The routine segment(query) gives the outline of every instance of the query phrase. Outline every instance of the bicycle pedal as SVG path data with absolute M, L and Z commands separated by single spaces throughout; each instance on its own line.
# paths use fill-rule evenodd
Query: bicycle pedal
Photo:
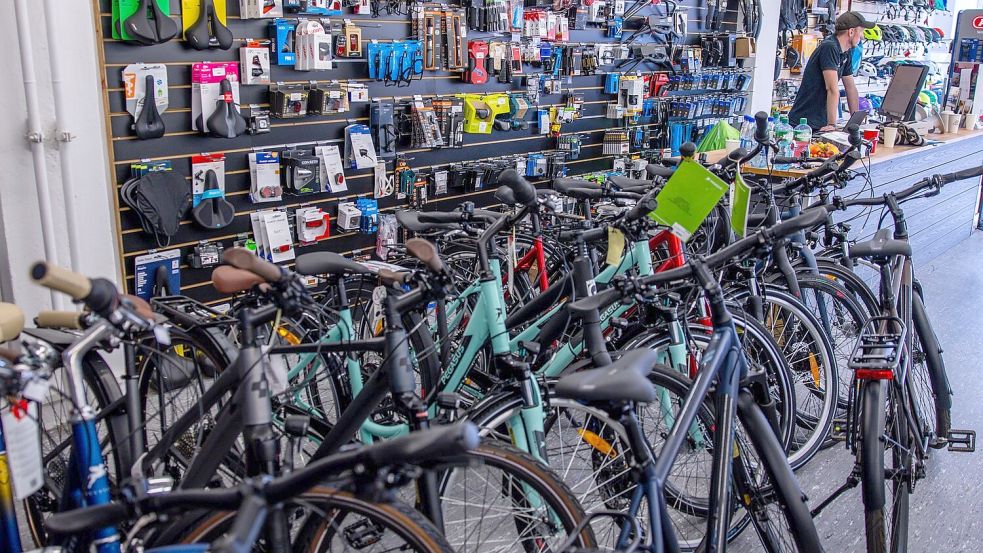
M 847 425 L 844 423 L 839 425 L 835 420 L 831 427 L 829 434 L 829 439 L 833 441 L 840 442 L 846 441 L 847 437 Z
M 975 452 L 976 432 L 971 430 L 959 430 L 951 429 L 947 438 L 948 446 L 948 450 L 954 452 L 970 453 Z

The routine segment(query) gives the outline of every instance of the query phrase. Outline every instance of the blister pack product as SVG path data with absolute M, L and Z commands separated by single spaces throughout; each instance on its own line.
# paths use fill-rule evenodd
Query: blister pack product
M 224 195 L 225 189 L 225 159 L 224 154 L 199 154 L 192 156 L 192 181 L 193 207 L 197 207 L 199 203 L 203 200 L 206 189 L 206 175 L 208 171 L 214 171 L 219 187 L 219 192 L 212 193 Z
M 271 75 L 270 68 L 270 41 L 249 41 L 240 48 L 240 58 L 242 83 L 247 85 L 262 84 L 269 84 Z
M 347 182 L 345 177 L 344 170 L 339 147 L 334 145 L 321 145 L 315 147 L 315 155 L 321 160 L 321 172 L 322 180 L 329 192 L 336 193 L 340 193 L 348 190 Z
M 295 226 L 297 234 L 297 239 L 300 245 L 305 246 L 310 245 L 330 237 L 330 216 L 319 207 L 311 206 L 301 206 L 296 209 L 295 214 Z
M 278 65 L 293 66 L 296 61 L 295 38 L 296 33 L 295 28 L 296 22 L 288 19 L 277 19 L 269 23 L 270 33 L 270 37 L 272 41 L 272 61 Z
M 239 80 L 239 64 L 235 62 L 204 62 L 192 64 L 192 100 L 191 113 L 193 131 L 208 132 L 207 122 L 217 109 L 217 102 L 224 99 L 225 94 L 231 94 L 231 102 L 236 106 L 240 105 Z M 223 87 L 229 88 L 228 92 L 223 91 Z M 222 84 L 227 81 L 227 85 Z
M 333 69 L 333 40 L 330 30 L 330 23 L 326 19 L 324 23 L 313 19 L 307 19 L 298 23 L 295 29 L 295 69 L 303 71 Z
M 357 169 L 369 169 L 374 168 L 377 162 L 376 150 L 373 140 L 371 128 L 361 124 L 354 124 L 345 128 L 345 158 L 347 167 Z
M 251 181 L 250 196 L 251 201 L 255 203 L 277 202 L 282 200 L 281 165 L 279 152 L 253 152 L 248 155 Z

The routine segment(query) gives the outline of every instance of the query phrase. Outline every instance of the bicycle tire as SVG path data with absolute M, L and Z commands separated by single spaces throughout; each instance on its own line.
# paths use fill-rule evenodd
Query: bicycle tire
M 861 484 L 865 521 L 866 547 L 867 553 L 903 553 L 907 551 L 910 482 L 913 468 L 910 464 L 910 435 L 905 414 L 897 411 L 901 401 L 895 395 L 893 383 L 888 381 L 870 381 L 864 383 L 861 392 L 862 404 L 860 446 Z M 886 492 L 888 480 L 892 485 L 892 494 L 889 503 Z M 888 453 L 893 466 L 886 467 Z M 887 441 L 891 442 L 890 448 L 884 447 Z
M 378 503 L 367 502 L 354 496 L 351 492 L 322 487 L 316 487 L 298 497 L 300 503 L 314 505 L 323 512 L 344 509 L 392 531 L 407 542 L 412 551 L 423 553 L 454 553 L 436 528 L 417 511 L 398 502 Z M 209 543 L 221 536 L 234 518 L 235 512 L 226 511 L 214 512 L 197 511 L 185 515 L 148 536 L 146 544 L 152 547 L 176 544 Z M 327 530 L 323 517 L 313 517 L 303 521 L 294 538 L 294 551 L 315 552 L 339 551 L 326 538 Z M 356 547 L 351 550 L 365 551 L 365 548 Z
M 805 261 L 801 257 L 797 257 L 793 262 L 793 266 L 798 274 L 815 277 L 820 276 L 838 282 L 849 291 L 853 299 L 863 307 L 868 315 L 880 313 L 880 306 L 877 294 L 871 284 L 866 281 L 856 272 L 839 263 L 835 258 L 816 257 L 818 271 L 804 265 Z M 853 263 L 867 265 L 871 263 L 863 259 L 855 259 Z M 874 270 L 878 270 L 875 265 Z
M 821 553 L 823 548 L 811 514 L 793 471 L 764 414 L 748 392 L 742 390 L 738 399 L 738 417 L 764 470 L 764 475 L 769 481 L 746 490 L 740 490 L 742 479 L 738 478 L 739 491 L 746 491 L 744 503 L 752 513 L 751 520 L 766 550 L 773 553 L 789 551 L 804 553 Z M 783 518 L 785 535 L 791 537 L 794 544 L 776 542 L 779 538 L 770 527 L 779 518 Z M 771 502 L 777 502 L 778 511 L 768 515 L 766 510 Z M 741 454 L 735 462 L 740 463 L 747 457 Z M 783 515 L 776 518 L 775 514 Z

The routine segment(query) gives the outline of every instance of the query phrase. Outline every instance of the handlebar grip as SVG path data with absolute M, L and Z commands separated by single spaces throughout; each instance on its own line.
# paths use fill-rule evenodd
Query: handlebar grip
M 463 422 L 450 425 L 437 426 L 401 437 L 388 440 L 366 447 L 364 452 L 375 464 L 384 465 L 395 463 L 422 464 L 443 458 L 461 455 L 478 447 L 481 440 L 477 427 L 472 422 Z
M 509 187 L 512 191 L 518 204 L 528 207 L 533 207 L 536 203 L 536 191 L 535 187 L 513 169 L 507 169 L 499 175 L 498 179 L 499 183 Z
M 796 157 L 778 156 L 774 156 L 772 159 L 772 163 L 777 164 L 794 164 L 802 162 L 802 159 Z
M 240 247 L 235 247 L 225 251 L 223 255 L 223 261 L 228 264 L 234 267 L 254 273 L 268 282 L 277 282 L 282 278 L 283 270 L 278 266 L 260 257 L 248 249 Z
M 16 305 L 9 303 L 0 303 L 0 343 L 8 341 L 17 337 L 23 329 L 24 323 L 24 315 L 21 309 Z
M 628 212 L 625 216 L 626 221 L 631 222 L 639 220 L 643 218 L 649 213 L 653 211 L 657 208 L 658 204 L 655 198 L 657 191 L 655 190 L 651 190 L 638 200 L 636 204 Z
M 73 311 L 40 311 L 35 318 L 35 325 L 40 328 L 82 329 L 81 319 L 84 313 Z
M 418 212 L 418 221 L 425 223 L 458 223 L 462 222 L 463 216 L 463 212 Z
M 961 180 L 967 179 L 983 175 L 983 166 L 971 168 L 948 174 L 942 176 L 942 184 L 946 184 Z
M 679 148 L 680 156 L 684 158 L 693 158 L 696 153 L 696 145 L 691 142 L 684 142 Z
M 754 137 L 755 141 L 759 143 L 764 143 L 768 141 L 768 114 L 763 111 L 759 111 L 754 115 L 756 125 Z
M 847 171 L 846 170 L 855 163 L 860 160 L 861 156 L 858 150 L 853 150 L 843 157 L 837 170 L 837 172 Z
M 109 503 L 109 504 L 93 506 L 53 514 L 44 520 L 46 528 L 50 533 L 58 535 L 70 535 L 96 528 L 115 525 L 127 519 L 129 511 L 126 505 L 121 503 Z
M 646 172 L 649 176 L 653 178 L 660 177 L 666 178 L 671 177 L 675 170 L 675 167 L 667 167 L 662 165 L 654 164 L 648 164 L 646 167 Z
M 600 189 L 600 186 L 595 182 L 577 178 L 564 177 L 562 178 L 556 178 L 552 180 L 552 186 L 554 190 L 562 194 L 566 194 L 567 191 L 571 189 Z
M 515 205 L 517 202 L 515 198 L 514 194 L 510 188 L 506 186 L 499 186 L 496 190 L 494 194 L 495 198 L 504 204 L 504 205 L 511 206 Z
M 92 281 L 87 277 L 64 268 L 42 261 L 34 264 L 31 269 L 31 276 L 37 283 L 50 289 L 64 293 L 76 300 L 84 300 L 92 292 Z
M 786 236 L 802 230 L 806 230 L 826 222 L 827 214 L 825 210 L 808 210 L 800 215 L 782 222 L 770 228 L 769 231 L 773 236 L 780 237 Z
M 862 139 L 859 125 L 854 123 L 847 126 L 846 130 L 849 137 L 849 142 L 851 146 L 856 147 L 862 143 Z
M 739 164 L 747 154 L 746 148 L 740 147 L 729 152 L 725 158 L 719 162 L 719 164 L 721 171 L 728 171 Z

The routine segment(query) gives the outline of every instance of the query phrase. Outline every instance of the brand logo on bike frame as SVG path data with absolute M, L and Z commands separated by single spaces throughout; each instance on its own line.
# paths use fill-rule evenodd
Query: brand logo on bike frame
M 973 19 L 972 24 L 973 28 L 983 30 L 983 16 L 977 16 Z

